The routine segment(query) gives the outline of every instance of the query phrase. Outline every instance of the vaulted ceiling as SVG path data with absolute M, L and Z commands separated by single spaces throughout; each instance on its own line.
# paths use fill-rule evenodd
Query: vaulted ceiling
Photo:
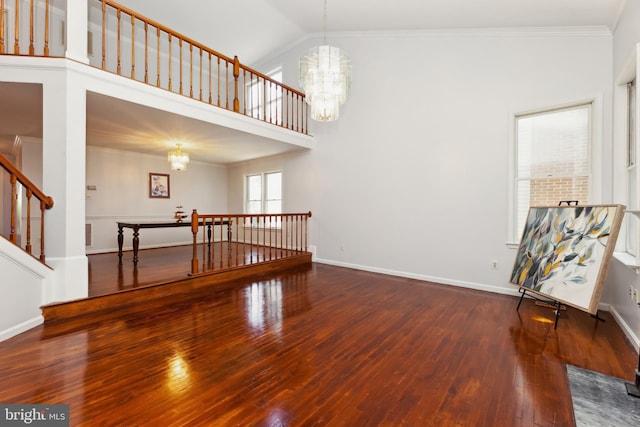
M 326 29 L 329 43 L 333 32 L 353 32 L 408 31 L 436 29 L 579 26 L 607 27 L 612 33 L 626 0 L 348 0 L 327 0 Z M 250 65 L 273 52 L 310 37 L 321 35 L 323 31 L 324 0 L 235 0 L 231 1 L 183 0 L 179 2 L 164 0 L 118 0 L 121 4 L 171 28 L 228 56 L 237 55 L 243 63 Z M 87 99 L 88 116 L 87 137 L 91 144 L 121 149 L 133 149 L 153 154 L 166 153 L 166 136 L 181 130 L 171 128 L 172 124 L 189 130 L 188 137 L 195 142 L 192 158 L 213 163 L 230 163 L 247 159 L 247 152 L 256 157 L 287 151 L 286 145 L 272 141 L 268 146 L 249 135 L 180 117 L 167 120 L 167 114 L 150 108 L 131 104 L 103 96 L 89 95 Z M 15 135 L 42 137 L 42 93 L 39 85 L 14 86 L 0 83 L 0 152 L 9 152 Z M 129 119 L 105 120 L 117 113 Z M 200 149 L 199 141 L 207 141 L 207 150 Z M 39 120 L 24 120 L 39 115 Z M 211 143 L 212 135 L 217 135 L 215 143 Z
M 605 26 L 613 31 L 625 0 L 327 0 L 326 32 L 413 30 L 434 29 L 573 26 Z M 151 0 L 119 0 L 120 3 L 211 47 L 228 56 L 238 55 L 242 62 L 250 65 L 267 54 L 310 35 L 323 32 L 324 0 L 235 0 L 231 1 L 183 0 L 179 2 Z

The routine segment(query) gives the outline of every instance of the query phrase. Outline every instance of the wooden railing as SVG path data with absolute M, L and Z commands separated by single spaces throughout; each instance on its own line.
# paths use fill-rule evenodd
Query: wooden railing
M 28 254 L 32 255 L 31 232 L 31 222 L 32 218 L 31 211 L 31 201 L 34 196 L 39 201 L 40 213 L 40 249 L 39 260 L 45 264 L 45 225 L 44 216 L 45 210 L 53 207 L 54 203 L 52 197 L 46 195 L 38 188 L 11 163 L 4 155 L 0 154 L 0 166 L 8 172 L 11 189 L 10 216 L 10 226 L 9 239 L 12 243 L 17 244 L 17 231 L 16 227 L 18 208 L 18 198 L 17 183 L 21 184 L 26 191 L 26 241 L 24 249 Z
M 93 0 L 101 3 L 101 61 L 99 67 L 104 70 L 174 92 L 202 102 L 232 111 L 307 135 L 308 112 L 303 93 L 287 86 L 260 72 L 241 64 L 237 57 L 231 58 L 212 49 L 110 0 Z
M 193 253 L 191 269 L 192 275 L 257 264 L 298 256 L 308 252 L 308 220 L 311 216 L 311 212 L 303 213 L 257 214 L 200 214 L 194 208 L 191 218 L 191 228 L 193 236 Z M 201 236 L 200 243 L 197 236 Z
M 216 51 L 111 0 L 87 0 L 89 4 L 88 33 L 87 48 L 91 65 L 106 71 L 176 93 L 204 103 L 231 111 L 303 134 L 308 134 L 308 107 L 303 93 L 279 82 L 273 78 L 240 63 L 238 57 L 231 58 Z M 0 54 L 34 56 L 50 56 L 63 57 L 65 53 L 64 33 L 50 44 L 50 27 L 65 28 L 65 10 L 52 9 L 51 0 L 0 0 Z M 12 27 L 13 31 L 9 35 L 7 30 Z M 6 8 L 7 17 L 3 12 Z
M 50 10 L 50 0 L 0 0 L 0 54 L 11 53 L 15 55 L 42 56 L 50 56 L 49 46 Z M 14 29 L 13 34 L 9 37 L 4 37 L 11 23 Z M 13 38 L 12 49 L 7 46 L 10 37 Z M 28 22 L 26 13 L 21 14 L 21 9 L 24 13 L 24 5 L 28 8 Z M 4 10 L 11 13 L 5 17 Z M 36 40 L 36 36 L 41 37 Z

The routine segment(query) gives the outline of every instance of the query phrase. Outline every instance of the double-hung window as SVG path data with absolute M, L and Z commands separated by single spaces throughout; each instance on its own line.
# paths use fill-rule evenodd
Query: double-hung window
M 282 73 L 281 69 L 277 69 L 267 74 L 273 81 L 264 78 L 257 75 L 250 82 L 247 87 L 250 116 L 271 123 L 281 125 L 283 120 L 282 113 L 282 99 L 283 97 L 282 86 L 273 82 L 282 82 Z
M 555 206 L 561 201 L 577 201 L 579 205 L 589 204 L 591 160 L 591 118 L 592 102 L 518 115 L 515 120 L 516 152 L 514 194 L 515 204 L 514 209 L 515 215 L 513 235 L 516 239 L 520 239 L 529 208 L 533 206 Z
M 263 173 L 253 174 L 245 176 L 245 192 L 246 196 L 245 205 L 245 214 L 277 214 L 282 213 L 282 171 Z M 279 226 L 279 218 L 274 217 L 272 218 L 266 217 L 264 222 L 253 219 L 252 224 L 253 226 L 264 223 L 265 226 Z

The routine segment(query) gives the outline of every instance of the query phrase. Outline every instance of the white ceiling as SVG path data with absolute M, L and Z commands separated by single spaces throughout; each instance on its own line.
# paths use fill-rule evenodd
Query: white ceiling
M 330 40 L 331 32 L 364 31 L 400 31 L 437 29 L 571 26 L 604 26 L 613 31 L 625 0 L 334 0 L 327 0 L 327 36 Z M 200 0 L 163 1 L 155 0 L 118 0 L 121 4 L 171 28 L 228 56 L 238 55 L 241 62 L 250 65 L 268 54 L 311 36 L 321 35 L 323 31 L 323 0 L 244 0 L 222 1 Z M 192 159 L 216 163 L 230 163 L 282 152 L 292 147 L 272 141 L 266 145 L 262 139 L 184 117 L 90 93 L 87 99 L 87 139 L 93 145 L 158 154 L 166 153 L 166 138 L 179 135 L 193 142 L 190 148 Z M 39 85 L 17 85 L 0 83 L 0 152 L 9 152 L 16 134 L 42 138 L 42 93 Z M 210 135 L 217 135 L 214 142 Z
M 613 31 L 624 0 L 327 0 L 326 32 L 411 30 L 432 29 L 577 26 L 605 26 Z M 122 4 L 172 28 L 186 36 L 202 42 L 228 56 L 237 55 L 241 62 L 250 65 L 269 53 L 311 34 L 323 33 L 324 0 L 244 0 L 222 1 L 200 0 L 181 0 L 179 8 L 173 1 L 143 0 L 118 0 Z

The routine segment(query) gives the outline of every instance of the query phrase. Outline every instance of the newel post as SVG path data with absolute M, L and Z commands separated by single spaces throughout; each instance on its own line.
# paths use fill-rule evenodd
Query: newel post
M 199 263 L 197 257 L 197 237 L 199 222 L 199 216 L 197 212 L 197 209 L 193 209 L 191 217 L 191 229 L 193 237 L 193 250 L 191 270 L 191 274 L 198 274 L 198 265 Z
M 238 57 L 234 56 L 233 68 L 234 86 L 234 93 L 233 108 L 234 112 L 240 112 L 239 92 L 238 81 L 240 73 L 240 63 Z

